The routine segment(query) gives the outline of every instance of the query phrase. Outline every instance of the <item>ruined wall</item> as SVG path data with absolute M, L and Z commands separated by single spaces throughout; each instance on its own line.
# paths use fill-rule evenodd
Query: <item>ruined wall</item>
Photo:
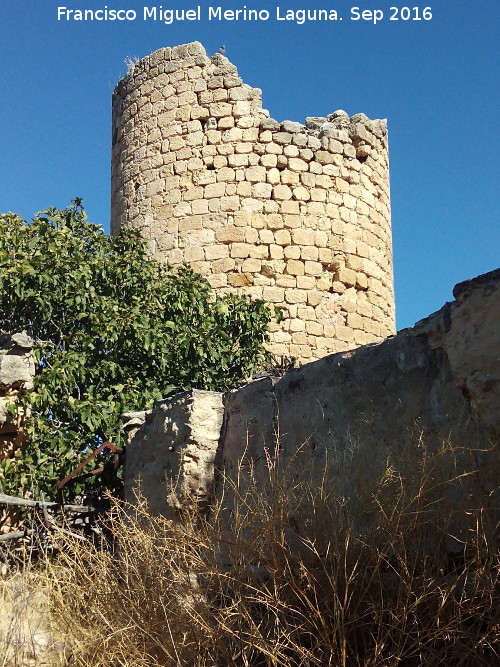
M 389 474 L 397 489 L 408 489 L 421 478 L 422 465 L 435 466 L 425 475 L 439 498 L 444 495 L 450 514 L 448 549 L 460 548 L 460 542 L 451 537 L 473 528 L 478 516 L 460 509 L 481 509 L 483 522 L 495 526 L 499 520 L 498 479 L 500 472 L 500 269 L 457 286 L 454 291 L 456 300 L 414 326 L 381 343 L 368 345 L 351 352 L 335 354 L 291 371 L 281 378 L 263 378 L 231 392 L 225 396 L 224 420 L 217 455 L 218 465 L 226 477 L 238 477 L 242 456 L 247 467 L 262 471 L 262 478 L 266 479 L 267 458 L 278 454 L 282 466 L 301 471 L 316 464 L 319 475 L 323 474 L 325 462 L 330 462 L 338 498 L 354 499 Z M 182 463 L 184 446 L 171 429 L 171 438 L 155 449 L 157 477 L 143 479 L 143 490 L 152 503 L 165 492 L 158 482 L 165 469 L 165 457 L 177 456 L 176 471 Z M 148 458 L 152 439 L 146 424 L 145 430 L 133 440 L 128 450 Z M 127 485 L 133 486 L 136 475 L 128 463 Z M 297 521 L 298 531 L 309 508 L 304 506 Z M 190 401 L 185 394 L 172 398 L 172 403 Z M 221 395 L 212 395 L 211 402 L 219 406 Z M 433 520 L 431 515 L 427 538 L 431 541 Z M 388 477 L 386 501 L 390 507 Z M 214 422 L 220 418 L 214 408 Z
M 24 443 L 23 422 L 24 415 L 14 415 L 9 411 L 9 407 L 16 402 L 19 392 L 32 389 L 35 372 L 35 366 L 32 353 L 34 343 L 32 339 L 24 333 L 8 334 L 0 333 L 0 461 L 13 456 L 14 452 Z M 17 510 L 12 508 L 4 508 L 0 506 L 0 532 L 10 532 L 18 523 L 18 517 Z M 2 481 L 0 476 L 0 492 Z
M 178 503 L 188 495 L 201 504 L 212 501 L 215 457 L 218 447 L 224 411 L 221 393 L 193 390 L 159 402 L 154 410 L 123 414 L 124 428 L 132 444 L 127 449 L 124 471 L 126 501 L 132 503 L 136 501 L 138 494 L 142 494 L 147 498 L 151 513 L 175 518 Z M 166 479 L 175 482 L 176 495 L 166 494 Z
M 218 292 L 237 291 L 282 307 L 285 320 L 273 330 L 270 350 L 276 353 L 309 360 L 378 340 L 394 333 L 394 309 L 386 122 L 357 114 L 351 118 L 341 110 L 322 118 L 307 118 L 305 125 L 292 121 L 276 122 L 262 107 L 261 90 L 242 83 L 235 66 L 221 54 L 208 58 L 200 43 L 161 49 L 137 63 L 118 84 L 113 95 L 112 197 L 112 233 L 124 225 L 140 229 L 156 259 L 177 265 L 185 260 L 206 277 Z
M 12 335 L 0 333 L 0 460 L 12 455 L 15 450 L 22 442 L 21 419 L 11 414 L 8 409 L 16 400 L 18 393 L 24 389 L 32 389 L 35 370 L 34 361 L 32 356 L 33 342 L 31 338 L 22 332 Z

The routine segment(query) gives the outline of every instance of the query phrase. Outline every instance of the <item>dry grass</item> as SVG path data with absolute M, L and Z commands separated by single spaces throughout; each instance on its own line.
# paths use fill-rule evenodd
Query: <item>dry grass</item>
M 302 666 L 335 667 L 438 667 L 473 667 L 500 664 L 500 592 L 498 534 L 494 519 L 478 507 L 450 517 L 448 491 L 462 484 L 463 474 L 445 482 L 433 473 L 436 457 L 430 457 L 419 473 L 417 483 L 409 485 L 395 470 L 387 468 L 362 495 L 346 499 L 339 493 L 332 468 L 323 463 L 323 476 L 290 464 L 282 471 L 268 457 L 266 482 L 249 465 L 241 464 L 236 482 L 226 481 L 222 499 L 208 516 L 187 505 L 178 524 L 149 514 L 143 501 L 133 508 L 115 507 L 112 522 L 115 544 L 94 545 L 62 537 L 60 556 L 47 564 L 41 580 L 49 592 L 51 621 L 59 636 L 68 638 L 72 652 L 66 663 L 77 666 L 296 667 Z M 449 554 L 450 527 L 458 526 L 453 542 L 461 548 Z

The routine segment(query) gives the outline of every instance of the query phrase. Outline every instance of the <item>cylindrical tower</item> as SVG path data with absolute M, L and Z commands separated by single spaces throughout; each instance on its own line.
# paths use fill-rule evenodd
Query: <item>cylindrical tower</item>
M 135 227 L 149 240 L 152 257 L 176 265 L 185 261 L 207 278 L 218 293 L 237 291 L 282 307 L 284 322 L 274 327 L 270 348 L 273 353 L 309 360 L 378 340 L 394 333 L 394 312 L 387 137 L 386 122 L 337 111 L 324 118 L 307 118 L 305 125 L 290 121 L 276 122 L 262 109 L 261 90 L 242 83 L 235 67 L 221 54 L 208 58 L 201 43 L 194 43 L 159 50 L 135 64 L 116 87 L 113 98 L 112 201 L 112 233 L 124 225 Z

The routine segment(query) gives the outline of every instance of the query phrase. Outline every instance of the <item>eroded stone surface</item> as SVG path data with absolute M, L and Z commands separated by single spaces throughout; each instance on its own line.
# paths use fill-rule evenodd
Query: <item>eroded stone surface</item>
M 173 517 L 179 502 L 183 497 L 204 504 L 211 500 L 213 492 L 214 462 L 218 445 L 223 415 L 222 393 L 195 390 L 178 394 L 169 399 L 159 402 L 154 410 L 144 413 L 144 423 L 134 434 L 127 448 L 125 471 L 125 500 L 134 503 L 138 492 L 145 497 L 152 513 Z M 173 484 L 176 489 L 177 497 L 166 490 Z
M 0 390 L 25 388 L 30 390 L 33 386 L 33 379 L 35 371 L 34 361 L 31 353 L 34 345 L 33 341 L 25 332 L 10 335 L 8 334 L 0 334 Z
M 222 437 L 223 467 L 226 475 L 235 475 L 243 454 L 256 462 L 262 461 L 265 452 L 278 451 L 282 464 L 302 469 L 313 462 L 321 472 L 327 460 L 334 465 L 338 497 L 355 498 L 391 471 L 409 488 L 419 479 L 422 464 L 435 466 L 431 478 L 435 486 L 434 497 L 445 495 L 450 512 L 447 541 L 450 550 L 460 548 L 460 537 L 474 527 L 475 516 L 458 511 L 465 506 L 483 508 L 485 524 L 495 525 L 498 520 L 498 478 L 500 471 L 500 271 L 467 282 L 467 288 L 456 291 L 457 299 L 418 324 L 381 343 L 362 347 L 355 351 L 333 355 L 292 371 L 280 379 L 267 379 L 252 383 L 231 393 L 226 402 L 225 429 Z M 428 540 L 443 538 L 429 530 Z M 307 516 L 307 508 L 302 508 L 302 519 Z
M 5 387 L 18 388 L 24 387 L 29 388 L 33 387 L 32 378 L 33 380 L 32 363 L 29 359 L 8 354 L 4 355 L 0 355 L 0 385 Z

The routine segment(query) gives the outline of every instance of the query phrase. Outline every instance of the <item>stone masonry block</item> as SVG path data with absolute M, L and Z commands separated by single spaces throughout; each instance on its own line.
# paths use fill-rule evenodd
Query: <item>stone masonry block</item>
M 299 260 L 293 259 L 289 259 L 286 264 L 286 273 L 292 275 L 299 276 L 304 275 L 305 271 L 304 262 Z
M 308 163 L 300 158 L 294 157 L 290 157 L 288 161 L 289 170 L 299 172 L 304 172 L 308 170 Z
M 334 161 L 333 155 L 329 152 L 327 151 L 321 150 L 316 152 L 314 158 L 319 164 L 323 165 L 332 164 Z
M 243 227 L 233 226 L 228 226 L 228 227 L 216 230 L 215 235 L 218 242 L 225 243 L 234 243 L 243 242 L 245 237 L 245 230 Z
M 253 284 L 254 279 L 251 273 L 228 273 L 228 283 L 234 287 L 247 287 Z
M 263 166 L 255 166 L 245 169 L 245 176 L 246 180 L 254 183 L 259 182 L 265 182 L 266 178 L 266 168 Z
M 284 200 L 291 199 L 292 195 L 292 190 L 286 185 L 276 185 L 273 189 L 273 194 L 274 198 L 280 200 Z
M 357 281 L 357 277 L 356 272 L 350 269 L 346 268 L 341 268 L 337 271 L 336 278 L 340 282 L 348 286 L 355 286 Z
M 250 248 L 249 244 L 243 243 L 232 243 L 230 250 L 230 256 L 234 258 L 245 258 L 249 257 L 249 252 Z
M 300 178 L 299 174 L 294 172 L 287 169 L 285 169 L 281 172 L 280 179 L 282 184 L 291 185 L 295 186 L 299 184 Z
M 297 146 L 293 144 L 291 145 L 285 146 L 284 151 L 284 155 L 290 158 L 291 157 L 297 157 L 299 154 L 299 150 Z
M 136 432 L 127 448 L 127 460 L 124 474 L 127 502 L 134 502 L 136 493 L 140 492 L 145 498 L 153 515 L 162 514 L 172 519 L 176 518 L 180 503 L 185 496 L 199 503 L 207 504 L 211 501 L 214 490 L 214 465 L 223 417 L 222 393 L 191 390 L 160 402 L 151 413 L 145 413 L 145 422 Z
M 292 232 L 292 238 L 294 243 L 298 245 L 313 246 L 315 242 L 315 234 L 314 230 L 310 229 L 293 229 Z
M 33 389 L 34 363 L 30 356 L 26 357 L 12 354 L 0 354 L 0 386 L 7 387 L 14 389 L 18 389 L 22 387 L 26 389 Z

